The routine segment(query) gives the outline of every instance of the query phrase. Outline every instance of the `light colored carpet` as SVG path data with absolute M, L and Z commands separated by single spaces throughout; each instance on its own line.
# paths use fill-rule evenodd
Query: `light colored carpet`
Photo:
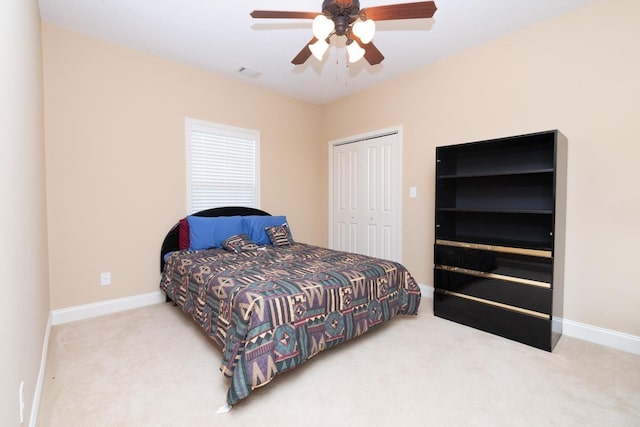
M 228 382 L 217 369 L 221 358 L 220 350 L 175 306 L 163 304 L 53 327 L 38 417 L 38 426 L 128 426 L 407 426 L 640 426 L 640 357 L 564 336 L 552 354 L 432 316 L 432 299 L 423 298 L 418 316 L 400 316 L 390 323 L 355 340 L 320 354 L 301 367 L 283 374 L 267 385 L 257 390 L 226 414 L 216 414 L 216 410 L 225 403 Z

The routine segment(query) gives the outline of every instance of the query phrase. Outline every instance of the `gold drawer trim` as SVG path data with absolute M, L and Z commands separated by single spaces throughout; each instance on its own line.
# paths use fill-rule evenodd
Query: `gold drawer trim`
M 548 314 L 542 313 L 535 311 L 509 305 L 468 295 L 450 291 L 440 289 L 436 289 L 436 293 L 458 297 L 477 302 L 524 314 L 535 317 L 545 320 L 550 320 L 551 316 Z
M 450 246 L 474 249 L 516 254 L 548 258 L 552 258 L 552 251 L 520 248 L 501 246 L 472 243 L 452 241 L 437 239 L 435 244 Z
M 464 274 L 484 278 L 501 280 L 511 282 L 550 289 L 552 288 L 550 283 L 516 277 L 478 271 L 464 268 L 445 265 L 436 265 L 435 268 L 441 270 Z

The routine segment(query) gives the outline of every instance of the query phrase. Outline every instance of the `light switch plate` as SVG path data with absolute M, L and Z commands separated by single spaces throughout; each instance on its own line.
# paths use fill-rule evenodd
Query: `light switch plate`
M 100 282 L 102 286 L 111 285 L 111 276 L 110 272 L 105 272 L 100 274 Z

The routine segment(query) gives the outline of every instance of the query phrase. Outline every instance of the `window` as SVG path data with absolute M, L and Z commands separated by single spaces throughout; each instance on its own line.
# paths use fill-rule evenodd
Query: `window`
M 242 206 L 259 208 L 259 132 L 251 130 L 237 128 L 186 118 L 187 160 L 187 201 L 189 213 L 211 208 L 225 206 Z

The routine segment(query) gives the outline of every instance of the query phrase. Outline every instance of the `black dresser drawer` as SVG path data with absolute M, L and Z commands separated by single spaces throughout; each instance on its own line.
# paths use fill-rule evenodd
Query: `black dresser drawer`
M 551 326 L 551 318 L 538 317 L 468 299 L 447 293 L 443 290 L 436 289 L 434 296 L 434 314 L 439 317 L 453 321 L 545 350 L 550 351 L 557 340 L 552 333 Z
M 457 293 L 512 306 L 545 314 L 550 314 L 552 310 L 552 290 L 548 288 L 493 278 L 480 277 L 450 270 L 445 267 L 436 267 L 434 271 L 434 286 L 436 290 L 442 290 Z
M 494 250 L 486 250 L 464 247 L 462 243 L 450 242 L 450 244 L 436 244 L 434 252 L 436 265 L 450 266 L 485 274 L 483 275 L 523 279 L 522 283 L 531 282 L 533 286 L 542 285 L 550 287 L 553 275 L 551 256 L 536 256 L 504 251 L 511 250 L 515 252 L 516 248 L 504 248 L 498 247 Z M 545 254 L 545 251 L 531 251 L 529 252 Z

